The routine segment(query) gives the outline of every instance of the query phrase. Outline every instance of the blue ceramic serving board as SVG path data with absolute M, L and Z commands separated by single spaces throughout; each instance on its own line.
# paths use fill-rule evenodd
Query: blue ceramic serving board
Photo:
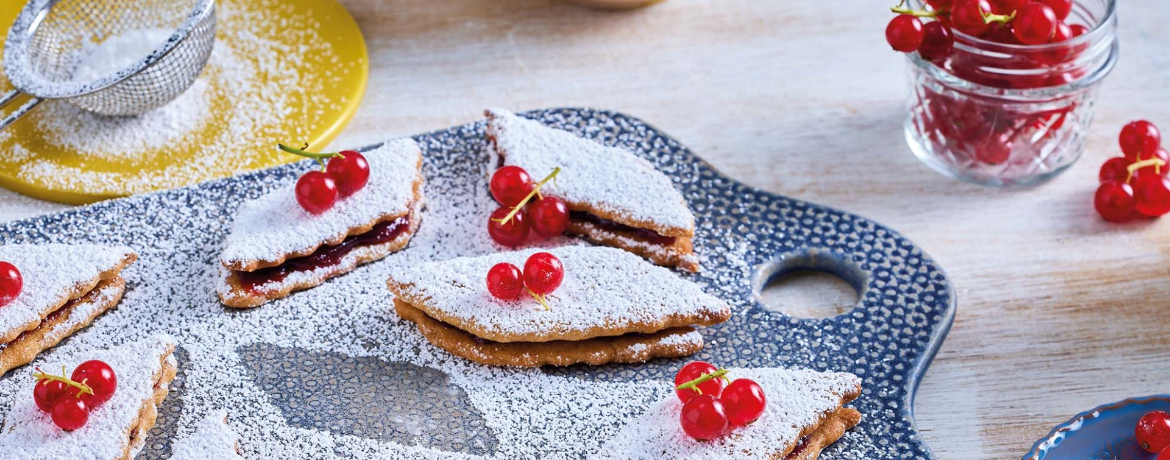
M 708 345 L 696 356 L 678 360 L 659 360 L 644 364 L 544 369 L 545 374 L 594 381 L 671 381 L 676 370 L 688 360 L 703 359 L 725 367 L 783 366 L 855 373 L 865 381 L 862 395 L 851 404 L 865 415 L 861 424 L 825 452 L 822 458 L 925 459 L 935 458 L 915 430 L 912 404 L 918 384 L 951 327 L 956 308 L 955 295 L 945 274 L 930 257 L 899 233 L 859 216 L 751 188 L 725 176 L 671 138 L 635 118 L 608 111 L 569 108 L 529 112 L 523 115 L 607 144 L 621 146 L 649 160 L 672 179 L 696 215 L 695 251 L 702 257 L 703 272 L 687 276 L 734 306 L 729 322 L 702 330 Z M 283 413 L 285 424 L 345 435 L 491 457 L 503 448 L 457 390 L 433 393 L 420 392 L 445 382 L 444 373 L 407 364 L 257 344 L 238 348 L 238 357 L 255 385 L 270 396 Z M 237 202 L 289 182 L 312 165 L 303 162 L 181 189 L 113 201 L 0 226 L 0 238 L 6 244 L 26 242 L 119 242 L 140 248 L 141 263 L 171 263 L 199 273 L 214 262 Z M 788 272 L 811 269 L 837 274 L 860 292 L 858 305 L 843 314 L 827 319 L 798 319 L 763 308 L 758 293 L 771 280 Z M 429 180 L 454 177 L 486 189 L 483 122 L 415 136 L 425 152 L 424 174 Z M 167 459 L 179 416 L 185 405 L 201 404 L 187 399 L 181 374 L 139 459 Z M 353 372 L 383 380 L 394 400 L 424 403 L 433 410 L 405 413 L 382 413 L 412 406 L 369 400 L 388 396 L 360 391 L 359 382 L 313 378 L 323 364 L 335 375 Z M 429 416 L 426 433 L 399 427 L 398 420 Z M 394 387 L 400 378 L 385 378 L 409 374 L 416 384 Z M 170 250 L 179 232 L 186 243 L 183 251 Z M 303 382 L 291 395 L 282 378 Z M 590 452 L 570 452 L 568 458 L 584 458 Z M 212 303 L 211 297 L 191 300 L 191 304 Z M 133 280 L 144 290 L 152 280 Z M 280 301 L 260 308 L 280 309 Z M 449 416 L 435 416 L 436 407 Z M 299 407 L 318 407 L 311 413 Z M 180 350 L 180 362 L 189 358 Z
M 1157 395 L 1140 398 L 1133 398 L 1101 406 L 1082 413 L 1055 428 L 1047 435 L 1036 442 L 1022 460 L 1155 460 L 1159 454 L 1143 451 L 1137 442 L 1134 431 L 1139 418 L 1152 411 L 1170 411 L 1170 395 Z

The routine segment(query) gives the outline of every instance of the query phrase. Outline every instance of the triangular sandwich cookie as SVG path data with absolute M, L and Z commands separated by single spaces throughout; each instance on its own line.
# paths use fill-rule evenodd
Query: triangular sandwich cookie
M 41 411 L 34 402 L 31 378 L 27 395 L 18 395 L 0 427 L 0 451 L 8 454 L 5 458 L 34 459 L 64 459 L 131 460 L 145 444 L 147 434 L 156 422 L 159 406 L 165 399 L 177 371 L 177 362 L 172 355 L 175 347 L 174 340 L 167 336 L 156 336 L 107 350 L 84 353 L 67 362 L 43 363 L 40 367 L 46 370 L 59 369 L 63 363 L 67 369 L 72 369 L 83 362 L 96 359 L 108 363 L 117 375 L 117 388 L 111 399 L 100 406 L 91 410 L 87 424 L 71 432 L 64 431 L 55 425 L 49 414 Z
M 657 264 L 698 271 L 699 261 L 693 250 L 695 219 L 680 192 L 675 189 L 670 179 L 647 161 L 624 149 L 604 145 L 514 114 L 503 109 L 490 109 L 485 112 L 488 118 L 487 134 L 493 159 L 491 169 L 512 165 L 519 166 L 538 179 L 550 174 L 555 168 L 562 168 L 555 182 L 544 186 L 542 193 L 564 200 L 571 211 L 568 231 L 597 244 L 618 247 L 642 256 Z
M 533 367 L 544 365 L 601 364 L 612 362 L 643 362 L 656 357 L 677 357 L 693 354 L 702 348 L 702 337 L 692 327 L 718 324 L 730 318 L 730 306 L 688 281 L 631 253 L 608 247 L 574 246 L 549 249 L 564 265 L 564 278 L 559 288 L 547 296 L 551 309 L 547 310 L 530 296 L 508 301 L 494 298 L 487 290 L 485 276 L 492 266 L 503 261 L 520 267 L 537 249 L 427 263 L 394 272 L 387 283 L 396 296 L 395 308 L 402 318 L 415 322 L 429 342 L 456 355 L 482 364 Z
M 732 369 L 729 378 L 750 378 L 761 386 L 766 397 L 765 413 L 756 421 L 745 427 L 735 429 L 725 436 L 712 441 L 699 441 L 690 437 L 682 430 L 679 420 L 683 404 L 672 391 L 668 397 L 652 405 L 646 412 L 632 420 L 601 448 L 591 459 L 668 460 L 672 459 L 703 460 L 749 459 L 772 460 L 814 460 L 827 447 L 860 422 L 861 414 L 854 409 L 842 406 L 861 395 L 861 379 L 850 373 L 827 373 L 808 370 L 794 370 L 778 368 L 756 369 Z
M 0 307 L 0 376 L 12 369 L 30 362 L 40 353 L 88 325 L 97 317 L 118 304 L 123 294 L 125 282 L 119 273 L 137 259 L 136 254 L 128 247 L 84 244 L 45 244 L 41 245 L 0 245 L 0 261 L 10 262 L 20 271 L 23 283 L 20 294 L 7 305 Z
M 214 412 L 200 421 L 194 434 L 174 442 L 171 448 L 172 455 L 170 460 L 242 460 L 239 443 L 240 437 L 227 424 L 227 411 L 220 410 Z
M 240 206 L 219 258 L 222 275 L 217 292 L 222 303 L 233 308 L 251 308 L 300 290 L 312 288 L 330 278 L 350 272 L 359 265 L 379 260 L 405 247 L 419 226 L 423 197 L 422 157 L 420 147 L 411 139 L 400 139 L 387 142 L 379 148 L 363 153 L 369 163 L 370 175 L 367 185 L 353 195 L 339 201 L 330 209 L 319 215 L 312 215 L 301 208 L 295 197 L 295 183 L 285 186 Z

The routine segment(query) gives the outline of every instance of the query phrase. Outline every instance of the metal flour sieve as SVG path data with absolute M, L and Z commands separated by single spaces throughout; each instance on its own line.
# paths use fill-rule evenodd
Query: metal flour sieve
M 206 64 L 214 45 L 216 22 L 215 0 L 31 0 L 17 18 L 8 35 L 4 51 L 4 68 L 8 78 L 17 89 L 0 97 L 0 110 L 11 104 L 24 93 L 33 97 L 0 121 L 0 130 L 9 126 L 45 100 L 60 99 L 98 114 L 120 116 L 141 114 L 172 101 L 192 85 Z M 129 31 L 145 28 L 175 29 L 169 39 L 143 59 L 112 74 L 93 81 L 72 81 L 85 47 Z

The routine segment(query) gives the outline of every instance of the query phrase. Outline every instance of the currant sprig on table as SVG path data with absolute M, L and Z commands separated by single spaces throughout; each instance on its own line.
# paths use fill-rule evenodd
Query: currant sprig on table
M 526 260 L 523 271 L 511 263 L 499 263 L 492 267 L 488 272 L 486 281 L 489 292 L 492 296 L 502 300 L 514 300 L 526 292 L 543 306 L 546 311 L 552 309 L 546 297 L 560 287 L 564 277 L 564 268 L 562 262 L 551 253 L 541 252 L 532 255 Z
M 763 414 L 767 404 L 765 394 L 759 384 L 749 379 L 728 379 L 728 369 L 719 369 L 707 362 L 697 361 L 686 365 L 677 373 L 674 381 L 676 394 L 684 404 L 680 414 L 680 423 L 683 430 L 688 435 L 699 440 L 711 440 L 727 435 L 734 429 L 746 426 L 755 421 Z
M 1157 460 L 1170 460 L 1170 414 L 1164 411 L 1152 411 L 1141 417 L 1135 427 L 1135 438 L 1143 450 L 1152 453 L 1158 453 Z
M 23 288 L 23 278 L 18 268 L 10 262 L 4 261 L 0 261 L 0 307 L 6 306 L 19 296 Z
M 298 179 L 295 189 L 297 201 L 304 210 L 312 214 L 320 214 L 332 208 L 339 199 L 347 198 L 364 188 L 368 181 L 370 172 L 366 158 L 358 152 L 350 150 L 332 153 L 307 152 L 308 144 L 299 149 L 282 144 L 278 144 L 279 149 L 288 153 L 316 160 L 322 169 L 305 173 Z
M 53 422 L 62 430 L 71 431 L 81 428 L 88 422 L 90 412 L 110 400 L 116 392 L 117 378 L 113 370 L 107 363 L 97 360 L 91 360 L 81 364 L 68 377 L 63 366 L 61 375 L 49 374 L 37 368 L 32 376 L 37 380 L 34 390 L 34 401 L 40 410 L 49 414 Z
M 1148 121 L 1141 120 L 1126 124 L 1119 136 L 1119 142 L 1123 155 L 1106 161 L 1099 172 L 1099 187 L 1094 197 L 1094 207 L 1102 218 L 1110 222 L 1123 222 L 1138 218 L 1155 218 L 1170 213 L 1170 179 L 1168 179 L 1170 156 L 1161 146 L 1161 135 L 1157 127 Z
M 539 182 L 533 182 L 527 171 L 517 166 L 506 166 L 497 170 L 493 175 L 490 182 L 491 195 L 502 205 L 489 217 L 488 230 L 493 240 L 506 247 L 518 247 L 527 241 L 531 232 L 546 238 L 563 234 L 569 225 L 569 210 L 567 204 L 560 198 L 545 196 L 541 193 L 543 187 L 550 181 L 554 181 L 561 170 L 558 166 L 547 176 Z

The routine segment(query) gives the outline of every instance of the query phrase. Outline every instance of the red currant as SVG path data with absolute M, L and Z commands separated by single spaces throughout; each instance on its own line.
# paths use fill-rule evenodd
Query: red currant
M 1170 414 L 1163 411 L 1154 411 L 1144 415 L 1138 422 L 1135 428 L 1135 436 L 1141 447 L 1148 452 L 1160 452 L 1166 449 L 1170 444 Z
M 1113 181 L 1122 182 L 1126 182 L 1130 176 L 1127 168 L 1131 162 L 1127 159 L 1123 157 L 1115 157 L 1105 162 L 1102 166 L 1099 173 L 1099 182 L 1103 183 Z
M 1073 0 L 1033 0 L 1039 3 L 1042 3 L 1050 7 L 1054 12 L 1057 18 L 1062 21 L 1068 18 L 1071 12 L 1073 5 Z
M 492 296 L 504 300 L 510 300 L 515 299 L 523 293 L 524 285 L 523 274 L 519 268 L 512 264 L 508 263 L 500 263 L 493 266 L 489 271 L 487 275 L 487 287 Z
M 1135 202 L 1134 191 L 1130 184 L 1114 181 L 1102 183 L 1095 194 L 1094 204 L 1095 208 L 1102 218 L 1110 222 L 1123 222 L 1129 219 L 1134 210 Z
M 711 395 L 717 397 L 721 397 L 725 382 L 722 378 L 713 378 L 696 386 L 701 392 L 697 392 L 693 389 L 677 389 L 678 386 L 697 379 L 701 377 L 705 374 L 712 374 L 719 370 L 715 366 L 709 363 L 701 361 L 696 361 L 687 364 L 677 373 L 674 381 L 676 389 L 676 394 L 683 403 L 687 402 L 701 394 L 706 395 Z
M 924 27 L 924 38 L 918 49 L 920 56 L 924 59 L 932 61 L 943 59 L 950 55 L 953 49 L 954 39 L 951 30 L 938 21 L 934 21 L 926 24 Z
M 1144 174 L 1134 180 L 1133 186 L 1135 203 L 1134 208 L 1140 213 L 1149 217 L 1159 217 L 1170 212 L 1170 179 L 1157 174 Z
M 1029 0 L 990 0 L 992 13 L 1000 15 L 1008 15 L 1019 10 L 1029 3 Z
M 551 253 L 543 252 L 532 254 L 525 263 L 523 271 L 526 288 L 539 295 L 544 295 L 552 293 L 561 285 L 564 275 L 564 268 L 562 262 Z
M 367 160 L 361 153 L 354 151 L 343 151 L 339 153 L 342 157 L 335 157 L 329 160 L 327 166 L 327 174 L 335 181 L 340 197 L 348 197 L 360 190 L 367 184 L 370 172 Z
M 988 24 L 985 19 L 984 15 L 990 13 L 992 9 L 990 3 L 986 0 L 956 0 L 956 1 L 951 13 L 951 21 L 955 29 L 965 34 L 973 36 L 981 36 L 988 28 Z
M 89 408 L 97 408 L 113 397 L 117 387 L 117 378 L 115 372 L 107 363 L 97 360 L 91 360 L 83 363 L 76 368 L 71 375 L 70 380 L 83 383 L 91 388 L 93 394 L 83 394 L 79 396 Z
M 997 165 L 1002 164 L 1008 161 L 1013 150 L 1013 146 L 1009 136 L 1006 134 L 1001 134 L 996 136 L 988 138 L 976 152 L 976 157 L 980 162 L 991 165 Z
M 1122 150 L 1126 157 L 1132 159 L 1147 158 L 1155 154 L 1161 143 L 1161 138 L 1160 131 L 1150 122 L 1143 120 L 1128 123 L 1122 130 L 1119 136 L 1119 143 Z
M 680 423 L 684 432 L 688 435 L 699 440 L 711 440 L 722 436 L 727 433 L 730 427 L 724 406 L 715 396 L 705 394 L 692 399 L 683 405 L 680 416 Z
M 501 204 L 508 207 L 513 207 L 517 205 L 534 189 L 535 185 L 528 173 L 523 169 L 517 166 L 505 166 L 494 173 L 490 181 L 490 191 L 494 198 Z
M 724 389 L 720 400 L 724 405 L 729 422 L 732 426 L 741 427 L 751 423 L 758 419 L 763 413 L 766 406 L 766 398 L 762 388 L 755 381 L 748 379 L 738 379 L 733 381 Z
M 1167 447 L 1162 450 L 1158 455 L 1156 459 L 1157 460 L 1170 460 L 1170 447 Z
M 1058 19 L 1052 8 L 1042 3 L 1028 3 L 1018 10 L 1016 18 L 1012 22 L 1012 30 L 1016 38 L 1024 44 L 1033 45 L 1048 43 L 1054 35 Z
M 924 37 L 922 22 L 915 16 L 907 14 L 900 14 L 890 21 L 888 25 L 885 33 L 887 41 L 894 50 L 904 52 L 912 52 L 918 49 L 922 42 Z
M 553 197 L 546 197 L 531 204 L 528 209 L 529 214 L 532 220 L 531 225 L 533 231 L 542 236 L 549 237 L 561 235 L 569 228 L 569 210 L 567 205 L 563 200 Z
M 1089 27 L 1079 24 L 1075 24 L 1070 26 L 1071 32 L 1072 32 L 1071 37 L 1078 37 L 1085 34 L 1089 32 Z
M 517 247 L 523 244 L 528 239 L 529 230 L 528 215 L 522 211 L 516 213 L 505 223 L 501 221 L 507 217 L 513 210 L 505 206 L 499 208 L 493 212 L 488 223 L 488 230 L 491 237 L 494 241 L 504 246 L 511 247 Z
M 57 380 L 45 379 L 39 379 L 34 388 L 34 401 L 40 410 L 47 413 L 51 412 L 54 404 L 59 398 L 69 392 L 70 387 L 63 382 Z
M 14 265 L 5 261 L 0 261 L 0 308 L 10 303 L 20 295 L 23 287 L 23 280 L 20 270 Z
M 82 399 L 73 397 L 60 397 L 54 404 L 50 414 L 53 421 L 60 429 L 67 431 L 71 431 L 76 430 L 82 427 L 88 422 L 89 414 L 89 409 Z
M 951 9 L 954 3 L 954 0 L 925 0 L 931 6 L 934 11 L 946 11 Z
M 312 214 L 321 214 L 330 209 L 338 199 L 338 191 L 336 183 L 327 173 L 320 171 L 311 171 L 304 174 L 297 182 L 295 191 L 297 200 L 303 209 Z

